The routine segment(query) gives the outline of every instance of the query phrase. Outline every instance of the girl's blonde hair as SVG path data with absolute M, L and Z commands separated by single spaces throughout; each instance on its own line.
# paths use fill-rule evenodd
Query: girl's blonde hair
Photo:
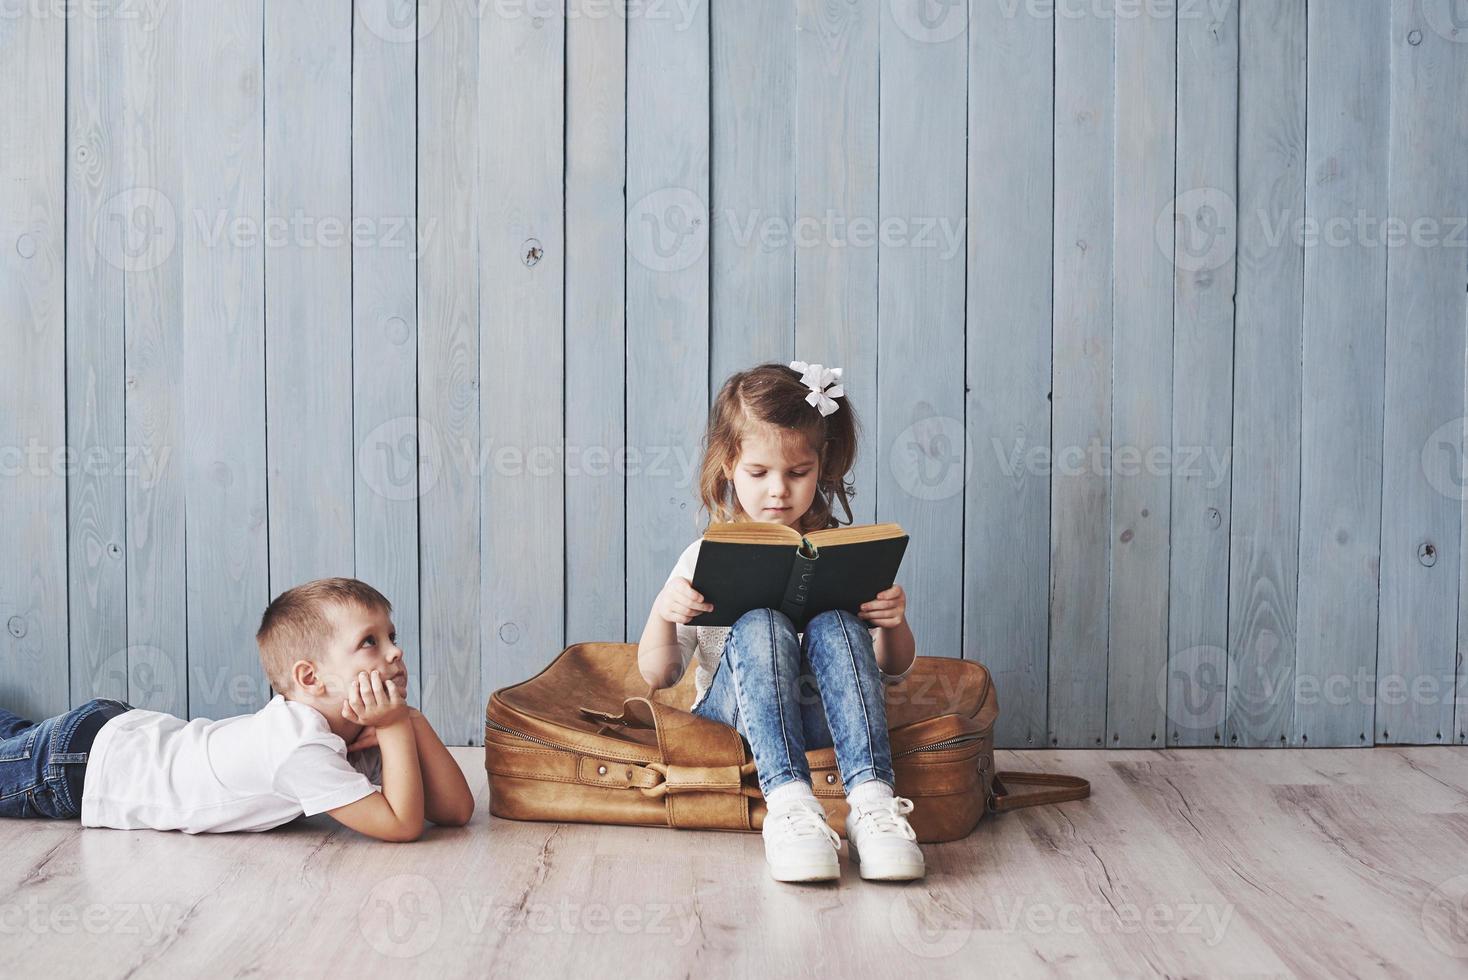
M 803 440 L 819 458 L 819 481 L 811 507 L 795 525 L 800 533 L 853 523 L 849 500 L 857 495 L 854 486 L 846 481 L 856 457 L 861 426 L 846 396 L 836 398 L 837 410 L 826 417 L 805 400 L 811 389 L 801 382 L 801 373 L 785 364 L 769 362 L 728 377 L 712 405 L 705 437 L 700 482 L 700 502 L 713 521 L 734 521 L 740 513 L 731 475 L 738 461 L 744 437 L 759 427 L 772 428 L 781 439 Z M 845 511 L 846 521 L 835 518 L 835 504 L 838 500 Z

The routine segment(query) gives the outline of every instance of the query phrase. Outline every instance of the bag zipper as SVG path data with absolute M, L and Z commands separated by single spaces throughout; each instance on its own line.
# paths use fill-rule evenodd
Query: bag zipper
M 899 757 L 914 753 L 938 751 L 981 740 L 984 736 L 981 734 L 968 734 L 929 744 L 918 746 L 905 750 L 897 755 Z
M 504 733 L 551 748 L 558 750 L 585 754 L 585 749 L 566 745 L 550 741 L 509 728 L 491 719 L 486 718 L 486 725 L 491 728 Z

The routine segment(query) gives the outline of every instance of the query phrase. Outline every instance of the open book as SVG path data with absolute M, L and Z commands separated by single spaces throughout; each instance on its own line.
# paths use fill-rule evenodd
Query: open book
M 860 606 L 893 585 L 909 537 L 897 523 L 884 523 L 817 530 L 803 535 L 784 524 L 748 521 L 712 523 L 704 533 L 691 585 L 715 608 L 690 619 L 689 626 L 730 626 L 750 609 L 771 608 L 784 612 L 801 633 L 815 614 L 841 608 L 859 616 Z

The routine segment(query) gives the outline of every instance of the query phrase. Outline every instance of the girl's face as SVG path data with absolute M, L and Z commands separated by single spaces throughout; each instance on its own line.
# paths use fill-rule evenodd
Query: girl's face
M 819 458 L 802 440 L 783 438 L 773 431 L 760 430 L 745 436 L 732 476 L 738 504 L 750 520 L 796 525 L 809 509 L 815 497 L 819 476 Z

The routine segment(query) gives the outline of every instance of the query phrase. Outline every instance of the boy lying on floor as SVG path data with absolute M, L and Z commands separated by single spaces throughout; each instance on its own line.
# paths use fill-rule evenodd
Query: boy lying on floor
M 434 823 L 461 826 L 471 819 L 475 803 L 463 774 L 426 719 L 405 703 L 407 672 L 390 617 L 391 603 L 373 587 L 355 579 L 335 578 L 312 581 L 282 593 L 266 608 L 256 637 L 264 672 L 277 693 L 259 712 L 216 721 L 183 719 L 109 699 L 96 699 L 36 725 L 0 708 L 0 817 L 81 818 L 82 826 L 203 832 L 262 831 L 323 811 L 361 834 L 388 841 L 414 841 L 422 834 L 425 817 Z

